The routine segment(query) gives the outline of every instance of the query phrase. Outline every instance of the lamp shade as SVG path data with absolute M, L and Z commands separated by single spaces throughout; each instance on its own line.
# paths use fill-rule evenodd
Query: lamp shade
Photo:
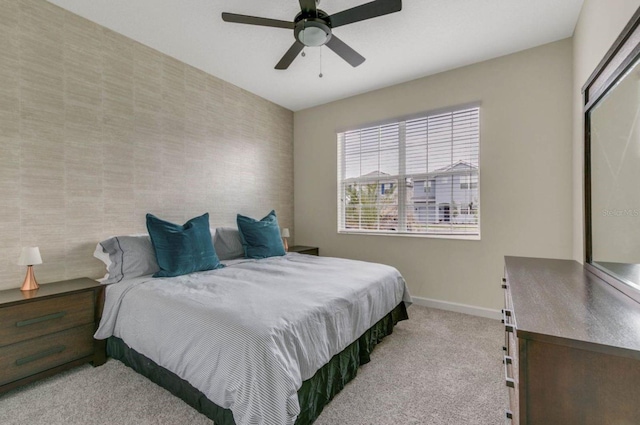
M 42 264 L 42 260 L 39 249 L 38 247 L 23 247 L 18 261 L 18 265 L 25 266 L 38 264 Z
M 283 228 L 281 234 L 283 238 L 287 238 L 290 237 L 290 233 L 288 228 Z

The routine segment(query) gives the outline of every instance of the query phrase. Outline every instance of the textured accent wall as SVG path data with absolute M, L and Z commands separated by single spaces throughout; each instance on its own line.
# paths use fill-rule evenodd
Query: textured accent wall
M 261 217 L 274 207 L 282 227 L 293 227 L 293 113 L 261 98 L 42 0 L 0 0 L 0 289 L 20 286 L 25 269 L 15 264 L 22 246 L 39 245 L 44 263 L 34 269 L 41 283 L 82 276 L 96 277 L 105 272 L 101 263 L 91 257 L 97 242 L 110 235 L 146 232 L 144 217 L 147 212 L 181 223 L 196 215 L 209 211 L 212 227 L 223 225 L 235 226 L 236 212 Z

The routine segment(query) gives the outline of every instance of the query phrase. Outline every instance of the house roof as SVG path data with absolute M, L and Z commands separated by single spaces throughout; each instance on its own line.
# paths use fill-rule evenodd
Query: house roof
M 460 168 L 463 168 L 467 170 L 477 170 L 478 168 L 477 166 L 465 161 L 461 160 L 459 160 L 459 161 L 451 165 L 434 170 L 432 173 L 436 173 L 449 172 L 454 171 Z
M 360 176 L 363 177 L 367 177 L 386 176 L 390 176 L 390 174 L 377 170 Z

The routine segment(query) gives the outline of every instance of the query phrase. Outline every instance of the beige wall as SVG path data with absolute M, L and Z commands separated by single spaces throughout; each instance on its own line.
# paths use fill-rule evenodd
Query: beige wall
M 573 176 L 573 258 L 581 262 L 584 256 L 583 233 L 584 220 L 583 211 L 583 133 L 582 98 L 581 89 L 586 81 L 640 5 L 640 0 L 585 0 L 573 37 Z
M 572 182 L 571 173 L 572 143 L 572 41 L 567 39 L 540 47 L 298 112 L 294 116 L 295 212 L 296 242 L 319 246 L 322 254 L 380 262 L 396 266 L 405 277 L 414 296 L 497 309 L 503 304 L 500 286 L 504 254 L 569 259 L 572 254 Z M 337 234 L 336 167 L 336 130 L 392 118 L 481 100 L 481 241 L 452 240 L 416 237 L 372 236 Z
M 96 277 L 103 273 L 103 266 L 91 256 L 97 242 L 108 235 L 145 232 L 145 212 L 179 222 L 209 211 L 212 226 L 234 225 L 237 212 L 261 217 L 274 207 L 283 226 L 293 227 L 293 113 L 245 91 L 41 0 L 9 0 L 0 2 L 0 289 L 20 286 L 25 270 L 15 264 L 22 246 L 39 245 L 45 264 L 36 267 L 36 276 L 42 282 L 82 276 Z

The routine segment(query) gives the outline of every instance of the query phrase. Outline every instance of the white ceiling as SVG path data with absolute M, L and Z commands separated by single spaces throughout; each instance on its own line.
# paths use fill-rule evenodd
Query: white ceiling
M 306 49 L 306 57 L 297 57 L 288 70 L 278 71 L 273 68 L 294 41 L 292 30 L 222 22 L 222 11 L 291 21 L 301 9 L 297 0 L 95 0 L 48 0 L 53 3 L 278 104 L 295 111 L 533 47 L 572 36 L 584 0 L 404 0 L 401 12 L 336 28 L 333 32 L 368 60 L 354 69 L 326 47 Z M 321 0 L 319 7 L 330 14 L 366 3 L 370 0 Z M 323 78 L 318 78 L 321 54 Z

